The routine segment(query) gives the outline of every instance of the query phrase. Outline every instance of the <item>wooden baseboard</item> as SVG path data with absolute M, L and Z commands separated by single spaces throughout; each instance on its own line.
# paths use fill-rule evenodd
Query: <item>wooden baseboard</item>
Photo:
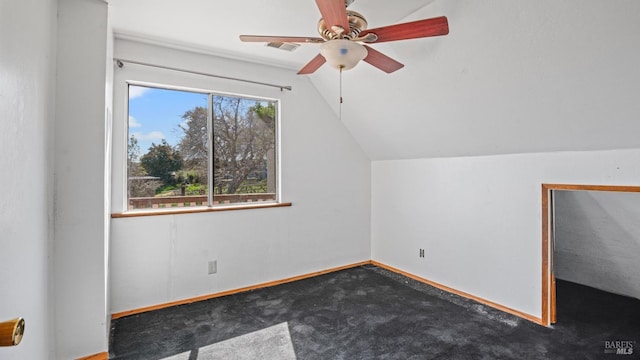
M 97 354 L 91 355 L 84 357 L 79 358 L 76 360 L 108 360 L 108 352 L 103 352 Z
M 329 269 L 264 283 L 207 295 L 166 303 L 125 311 L 112 314 L 112 319 L 116 319 L 128 316 L 161 309 L 179 305 L 187 304 L 240 293 L 257 289 L 269 287 L 314 277 L 338 271 L 370 264 L 380 267 L 442 290 L 477 302 L 541 325 L 544 325 L 542 319 L 534 316 L 496 303 L 449 287 L 420 277 L 404 271 L 373 260 L 370 260 L 357 263 Z M 103 358 L 95 358 L 89 357 L 78 360 L 98 360 Z
M 221 292 L 172 302 L 166 303 L 130 310 L 112 314 L 111 318 L 115 320 L 119 318 L 174 306 L 187 304 L 240 293 L 262 288 L 274 286 L 314 277 L 338 271 L 361 266 L 371 264 L 371 261 L 364 261 L 357 263 L 343 266 L 315 272 L 292 277 L 275 281 L 268 282 L 231 290 Z
M 544 325 L 542 319 L 526 313 L 506 307 L 491 301 L 449 287 L 420 277 L 404 271 L 400 270 L 379 262 L 371 260 L 371 264 L 405 276 L 420 282 L 437 288 L 444 291 L 469 299 L 496 309 L 519 317 L 532 322 L 542 325 Z

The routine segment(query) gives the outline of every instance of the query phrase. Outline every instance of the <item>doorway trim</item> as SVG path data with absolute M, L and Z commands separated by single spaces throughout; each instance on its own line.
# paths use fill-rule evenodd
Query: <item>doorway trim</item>
M 543 183 L 542 186 L 542 309 L 541 316 L 543 325 L 547 326 L 555 322 L 556 316 L 555 279 L 553 279 L 552 265 L 549 260 L 551 256 L 551 249 L 550 244 L 552 219 L 551 218 L 551 191 L 556 190 L 579 191 L 597 191 L 620 192 L 640 193 L 640 186 L 602 185 L 555 184 L 547 184 Z

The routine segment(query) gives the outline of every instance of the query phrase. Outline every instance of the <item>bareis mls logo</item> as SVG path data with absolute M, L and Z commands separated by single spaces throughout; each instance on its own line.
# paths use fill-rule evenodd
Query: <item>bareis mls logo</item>
M 634 348 L 634 341 L 604 341 L 604 353 L 608 354 L 627 355 L 632 355 Z

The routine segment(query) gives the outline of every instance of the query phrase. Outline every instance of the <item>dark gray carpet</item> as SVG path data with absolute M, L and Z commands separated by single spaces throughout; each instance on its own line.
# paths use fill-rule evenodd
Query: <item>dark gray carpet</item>
M 558 305 L 559 323 L 551 328 L 546 328 L 373 266 L 364 266 L 278 286 L 122 318 L 111 323 L 110 359 L 201 359 L 289 358 L 292 347 L 296 359 L 482 359 L 640 359 L 640 300 L 615 295 L 563 281 L 558 281 Z M 606 345 L 633 347 L 631 356 L 607 353 Z M 612 341 L 631 341 L 627 343 L 605 343 Z

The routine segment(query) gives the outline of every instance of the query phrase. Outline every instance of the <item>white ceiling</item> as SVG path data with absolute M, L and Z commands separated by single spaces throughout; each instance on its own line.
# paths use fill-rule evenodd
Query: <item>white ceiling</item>
M 225 56 L 238 57 L 298 70 L 318 53 L 318 45 L 309 44 L 299 48 L 291 53 L 267 47 L 261 43 L 241 43 L 238 38 L 240 34 L 263 35 L 298 36 L 318 37 L 317 23 L 321 16 L 313 0 L 257 0 L 229 1 L 199 0 L 166 1 L 158 0 L 109 0 L 111 21 L 115 32 L 119 35 L 189 47 Z M 435 0 L 403 0 L 399 5 L 387 0 L 360 0 L 355 2 L 348 8 L 363 13 L 368 18 L 370 28 L 383 26 L 392 24 Z
M 633 0 L 585 0 L 579 2 L 548 0 L 533 1 L 491 0 L 482 1 L 466 0 L 449 1 L 439 0 L 356 0 L 349 8 L 365 14 L 371 27 L 445 15 L 449 18 L 450 35 L 441 37 L 376 44 L 375 48 L 405 64 L 404 68 L 392 74 L 386 74 L 364 63 L 344 74 L 342 121 L 372 160 L 499 154 L 573 150 L 592 150 L 640 147 L 640 101 L 637 85 L 640 81 L 640 2 Z M 275 65 L 296 71 L 317 54 L 317 45 L 306 44 L 291 53 L 254 43 L 242 43 L 237 39 L 240 34 L 304 36 L 317 36 L 316 25 L 320 15 L 313 0 L 254 0 L 232 1 L 198 0 L 109 0 L 111 24 L 119 36 L 193 48 L 219 55 Z M 338 115 L 338 73 L 326 65 L 308 77 Z

